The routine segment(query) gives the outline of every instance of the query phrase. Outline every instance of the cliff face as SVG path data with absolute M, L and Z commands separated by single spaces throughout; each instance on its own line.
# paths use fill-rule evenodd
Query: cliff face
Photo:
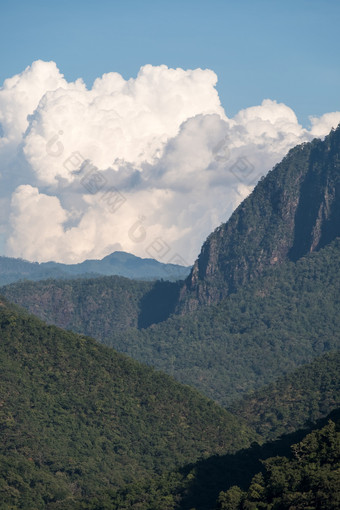
M 287 260 L 296 261 L 308 253 L 318 250 L 340 235 L 340 126 L 322 141 L 317 139 L 294 148 L 288 154 L 256 187 L 252 193 L 236 210 L 227 222 L 219 227 L 208 237 L 194 266 L 182 289 L 178 307 L 179 312 L 193 311 L 201 305 L 216 303 L 248 281 L 255 278 L 271 265 L 280 264 Z

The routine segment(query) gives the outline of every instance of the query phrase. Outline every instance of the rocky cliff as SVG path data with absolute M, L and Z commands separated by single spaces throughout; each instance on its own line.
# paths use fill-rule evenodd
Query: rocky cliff
M 179 312 L 195 310 L 201 305 L 215 303 L 237 290 L 242 284 L 255 278 L 267 268 L 281 263 L 287 260 L 296 261 L 306 254 L 320 249 L 340 235 L 340 124 L 337 129 L 332 131 L 323 141 L 316 139 L 293 148 L 283 160 L 259 183 L 251 194 L 235 211 L 227 222 L 219 227 L 208 237 L 194 266 L 182 289 L 178 307 Z

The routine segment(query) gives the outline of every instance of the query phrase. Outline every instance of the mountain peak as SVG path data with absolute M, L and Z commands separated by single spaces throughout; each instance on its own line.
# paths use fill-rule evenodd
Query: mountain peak
M 340 124 L 337 129 L 331 131 L 324 141 L 317 139 L 292 148 L 287 155 L 264 179 L 259 182 L 253 191 L 234 212 L 228 221 L 220 226 L 207 238 L 187 280 L 181 292 L 179 311 L 195 310 L 200 304 L 211 304 L 217 302 L 236 290 L 246 282 L 257 277 L 268 267 L 282 263 L 288 260 L 296 261 L 308 253 L 319 250 L 340 235 Z

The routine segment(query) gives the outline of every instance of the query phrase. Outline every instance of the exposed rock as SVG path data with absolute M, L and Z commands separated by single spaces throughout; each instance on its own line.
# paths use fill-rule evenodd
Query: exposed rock
M 227 222 L 216 229 L 207 239 L 196 262 L 181 291 L 178 312 L 194 311 L 201 305 L 216 303 L 229 294 L 234 292 L 244 283 L 258 276 L 268 267 L 279 264 L 287 260 L 296 261 L 308 253 L 319 250 L 340 235 L 340 126 L 332 131 L 323 141 L 316 139 L 293 148 L 283 160 L 259 183 L 251 194 L 236 210 Z

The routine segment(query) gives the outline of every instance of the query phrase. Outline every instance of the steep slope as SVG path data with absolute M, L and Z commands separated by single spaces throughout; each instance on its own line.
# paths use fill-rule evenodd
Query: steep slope
M 310 252 L 318 251 L 340 235 L 340 126 L 322 141 L 317 139 L 293 148 L 288 154 L 256 187 L 253 192 L 236 210 L 227 223 L 223 224 L 210 235 L 204 244 L 200 254 L 182 290 L 178 311 L 183 312 L 197 309 L 200 305 L 216 303 L 262 273 L 269 266 L 278 265 L 288 260 L 296 261 Z
M 2 287 L 1 292 L 8 300 L 26 308 L 30 312 L 48 323 L 101 339 L 111 335 L 113 331 L 140 327 L 145 328 L 151 324 L 160 322 L 165 319 L 174 311 L 180 290 L 180 283 L 163 281 L 149 282 L 131 280 L 121 277 L 114 276 L 88 279 L 64 280 L 47 280 L 36 282 L 21 282 Z
M 256 392 L 245 397 L 232 408 L 232 412 L 246 421 L 250 427 L 254 428 L 263 439 L 272 439 L 282 434 L 286 434 L 294 431 L 308 423 L 312 423 L 325 416 L 334 409 L 340 407 L 340 352 L 326 354 L 317 358 L 311 363 L 305 365 Z
M 188 275 L 190 268 L 174 264 L 164 264 L 152 259 L 144 259 L 125 252 L 115 252 L 99 260 L 85 260 L 84 262 L 76 264 L 63 264 L 54 262 L 40 263 L 33 263 L 25 260 L 6 257 L 0 257 L 0 286 L 9 284 L 23 279 L 37 281 L 50 278 L 60 279 L 99 276 L 103 276 L 118 275 L 130 278 L 149 280 L 161 279 L 168 280 L 178 280 L 183 279 Z
M 1 480 L 0 487 L 1 501 L 13 508 L 75 508 L 75 503 L 87 498 L 92 498 L 162 470 L 169 469 L 210 454 L 236 450 L 249 444 L 252 435 L 241 421 L 189 388 L 178 384 L 169 377 L 143 366 L 88 338 L 45 325 L 36 318 L 21 314 L 1 300 L 0 315 L 1 405 L 0 409 L 1 451 Z

